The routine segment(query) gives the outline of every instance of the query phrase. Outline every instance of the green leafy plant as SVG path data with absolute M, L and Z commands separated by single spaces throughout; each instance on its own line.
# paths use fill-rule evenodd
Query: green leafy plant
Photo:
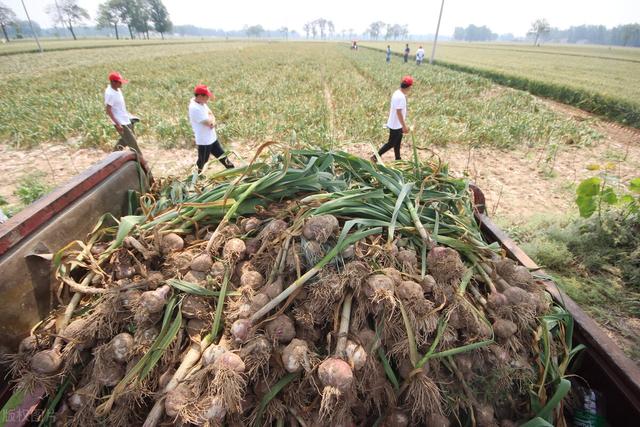
M 595 176 L 581 181 L 576 190 L 577 195 L 576 202 L 578 206 L 580 214 L 583 218 L 590 218 L 597 210 L 599 219 L 601 219 L 603 207 L 619 205 L 629 214 L 637 214 L 640 210 L 640 178 L 634 178 L 627 184 L 626 188 L 616 185 L 618 181 L 617 177 L 609 173 L 613 166 L 609 165 L 602 168 L 598 165 L 590 165 L 587 169 L 594 170 L 603 169 L 599 176 Z
M 47 193 L 52 189 L 52 186 L 46 183 L 44 179 L 45 175 L 42 173 L 35 173 L 26 176 L 20 179 L 17 188 L 14 193 L 24 205 L 29 205 Z

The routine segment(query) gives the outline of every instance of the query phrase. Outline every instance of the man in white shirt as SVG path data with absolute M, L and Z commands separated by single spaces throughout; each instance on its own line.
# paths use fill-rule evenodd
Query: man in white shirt
M 200 173 L 212 153 L 227 169 L 235 167 L 226 156 L 221 144 L 218 142 L 217 135 L 215 130 L 216 124 L 215 118 L 208 106 L 207 103 L 213 95 L 206 85 L 197 85 L 194 90 L 194 98 L 190 99 L 189 110 L 189 117 L 195 137 L 195 141 L 198 149 L 198 157 L 197 164 L 198 170 Z
M 400 151 L 400 146 L 403 135 L 408 133 L 410 128 L 406 125 L 407 105 L 406 95 L 407 97 L 413 84 L 413 78 L 408 75 L 402 78 L 400 88 L 395 91 L 392 96 L 388 120 L 386 125 L 389 130 L 389 137 L 388 142 L 379 149 L 378 155 L 381 156 L 393 147 L 396 160 L 401 160 Z M 377 161 L 376 156 L 372 156 L 371 161 Z
M 420 46 L 416 53 L 416 64 L 419 65 L 423 62 L 425 54 L 425 52 L 422 46 Z
M 127 111 L 122 91 L 120 90 L 123 84 L 128 83 L 118 72 L 113 72 L 108 75 L 109 81 L 109 85 L 105 90 L 104 99 L 105 97 L 105 109 L 106 113 L 113 123 L 117 131 L 120 135 L 120 138 L 116 144 L 115 148 L 118 149 L 121 147 L 130 147 L 140 153 L 140 150 L 137 143 L 134 132 L 134 121 L 139 120 L 135 117 L 132 117 Z

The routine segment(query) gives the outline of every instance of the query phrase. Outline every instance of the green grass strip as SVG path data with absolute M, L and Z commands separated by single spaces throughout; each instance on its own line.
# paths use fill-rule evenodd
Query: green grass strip
M 499 84 L 517 89 L 524 90 L 534 95 L 550 98 L 577 107 L 581 109 L 636 128 L 640 128 L 640 106 L 612 97 L 553 83 L 539 81 L 519 76 L 441 61 L 436 61 L 438 65 L 454 70 L 479 75 Z
M 612 120 L 631 127 L 640 128 L 640 106 L 620 99 L 558 84 L 540 81 L 519 76 L 485 69 L 438 60 L 434 64 L 453 70 L 481 76 L 501 85 L 526 91 L 534 95 L 550 98 Z M 363 46 L 363 48 L 384 52 L 381 48 Z

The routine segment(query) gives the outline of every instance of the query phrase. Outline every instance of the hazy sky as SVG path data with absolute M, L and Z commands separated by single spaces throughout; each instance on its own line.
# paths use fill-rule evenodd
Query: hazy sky
M 352 29 L 357 33 L 362 33 L 371 22 L 378 21 L 389 23 L 407 24 L 411 34 L 426 34 L 435 32 L 441 0 L 404 0 L 397 2 L 386 0 L 321 0 L 317 1 L 283 0 L 236 0 L 226 1 L 204 0 L 163 0 L 174 24 L 189 24 L 209 28 L 220 28 L 226 30 L 240 29 L 245 25 L 261 24 L 264 28 L 275 29 L 285 26 L 302 33 L 302 24 L 320 17 L 332 20 L 337 31 Z M 600 24 L 611 27 L 621 24 L 640 22 L 640 0 L 532 0 L 528 1 L 508 0 L 445 0 L 440 34 L 451 35 L 456 26 L 486 25 L 495 33 L 512 33 L 517 36 L 523 36 L 536 18 L 546 18 L 553 27 L 566 28 L 573 25 Z M 31 18 L 44 27 L 50 27 L 52 23 L 44 8 L 54 0 L 24 0 Z M 20 18 L 26 19 L 20 0 L 0 0 L 4 4 L 12 8 Z M 95 18 L 98 5 L 105 0 L 77 0 Z

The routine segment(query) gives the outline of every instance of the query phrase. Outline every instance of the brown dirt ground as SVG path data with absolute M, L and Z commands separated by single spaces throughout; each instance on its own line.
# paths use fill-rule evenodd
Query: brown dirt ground
M 500 222 L 514 224 L 522 224 L 532 216 L 538 214 L 563 215 L 575 211 L 575 187 L 580 181 L 597 173 L 586 168 L 589 164 L 610 165 L 615 166 L 612 171 L 623 183 L 632 178 L 640 176 L 640 131 L 597 119 L 592 126 L 605 137 L 591 146 L 560 146 L 551 174 L 545 161 L 546 153 L 545 148 L 532 148 L 522 147 L 514 150 L 504 151 L 488 147 L 473 148 L 451 145 L 445 147 L 435 146 L 420 152 L 420 156 L 435 156 L 449 163 L 451 174 L 468 176 L 485 193 L 488 213 Z M 551 108 L 580 120 L 593 119 L 591 115 L 581 110 L 551 101 L 544 100 Z M 354 154 L 370 156 L 370 148 L 365 143 L 346 149 Z M 402 157 L 408 159 L 412 156 L 410 144 L 402 143 Z M 390 152 L 384 155 L 383 160 L 391 161 L 394 155 Z

